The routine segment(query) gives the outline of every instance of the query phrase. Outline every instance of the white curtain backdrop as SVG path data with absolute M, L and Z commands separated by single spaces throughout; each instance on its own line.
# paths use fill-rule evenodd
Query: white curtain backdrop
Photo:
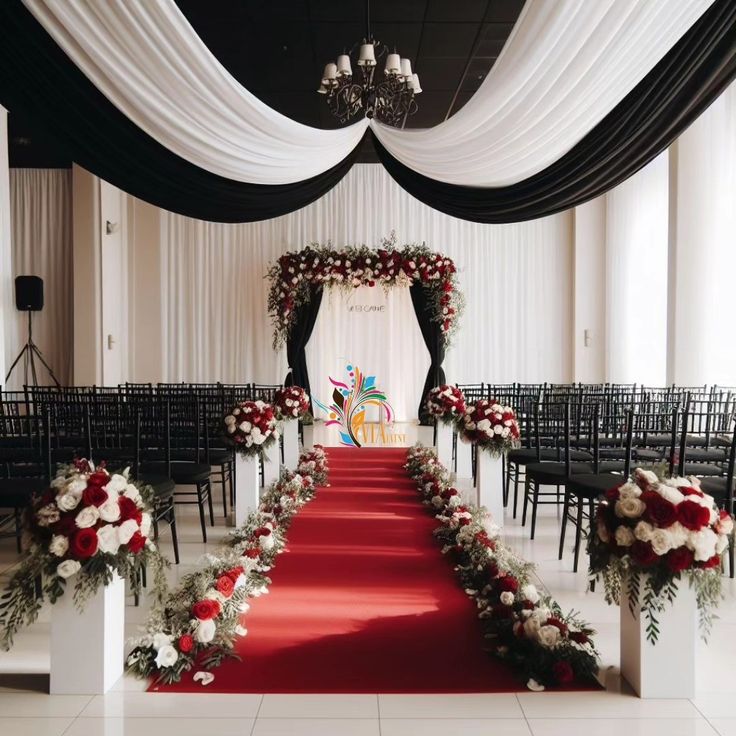
M 678 140 L 676 146 L 676 201 L 677 212 L 674 237 L 674 285 L 677 295 L 674 313 L 671 380 L 686 385 L 698 385 L 706 382 L 736 387 L 736 341 L 734 337 L 734 318 L 736 259 L 736 84 L 732 84 Z
M 499 59 L 473 98 L 447 122 L 425 131 L 395 129 L 373 124 L 377 136 L 392 154 L 414 170 L 434 179 L 461 185 L 498 186 L 516 182 L 538 172 L 567 152 L 630 92 L 708 8 L 712 0 L 528 0 Z M 132 121 L 173 152 L 204 169 L 235 180 L 264 184 L 295 182 L 319 174 L 342 160 L 358 143 L 368 123 L 367 119 L 340 130 L 321 130 L 298 124 L 274 111 L 237 83 L 202 43 L 173 0 L 90 2 L 86 0 L 23 0 L 27 7 L 88 78 Z
M 662 386 L 666 384 L 667 351 L 668 237 L 668 153 L 664 152 L 638 173 L 606 195 L 606 310 L 607 362 L 606 377 L 608 381 Z
M 196 221 L 169 213 L 161 212 L 162 370 L 162 380 L 281 382 L 286 372 L 285 352 L 271 350 L 272 333 L 266 314 L 267 281 L 263 278 L 269 263 L 285 250 L 300 249 L 310 242 L 376 245 L 394 229 L 398 244 L 425 241 L 428 246 L 453 258 L 459 270 L 459 282 L 468 302 L 459 333 L 443 365 L 451 382 L 567 381 L 571 374 L 571 215 L 567 213 L 526 223 L 507 225 L 483 225 L 454 219 L 429 208 L 402 191 L 380 165 L 356 165 L 336 188 L 307 208 L 270 221 L 233 225 Z M 369 321 L 347 323 L 343 316 L 326 325 L 322 318 L 308 346 L 308 365 L 313 380 L 335 371 L 335 360 L 361 339 L 376 347 L 375 364 L 380 367 L 389 351 L 408 382 L 398 390 L 409 395 L 392 399 L 413 418 L 429 360 L 426 350 L 418 339 L 414 312 L 401 304 L 407 295 L 393 295 L 387 341 L 378 341 Z
M 13 277 L 20 275 L 35 275 L 44 279 L 44 310 L 33 314 L 33 338 L 62 385 L 71 382 L 73 354 L 72 228 L 71 169 L 10 169 L 11 229 L 12 244 L 11 259 Z M 27 313 L 14 310 L 6 325 L 6 364 L 8 368 L 25 342 L 27 335 Z M 21 388 L 23 383 L 22 360 L 7 384 L 8 389 Z M 36 360 L 40 384 L 51 382 L 45 370 Z

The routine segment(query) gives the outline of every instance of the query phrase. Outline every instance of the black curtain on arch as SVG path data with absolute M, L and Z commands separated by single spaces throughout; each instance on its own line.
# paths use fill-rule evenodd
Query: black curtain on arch
M 411 285 L 410 290 L 411 299 L 423 339 L 430 355 L 431 364 L 423 388 L 418 409 L 418 414 L 420 421 L 425 422 L 425 414 L 424 405 L 427 394 L 431 389 L 445 383 L 445 375 L 442 365 L 445 355 L 445 340 L 439 323 L 431 319 L 432 315 L 429 310 L 429 302 L 427 291 L 423 285 L 415 282 Z
M 296 318 L 286 342 L 287 357 L 290 370 L 284 382 L 286 386 L 300 386 L 309 394 L 311 407 L 311 391 L 306 360 L 305 348 L 312 334 L 321 303 L 323 294 L 323 288 L 312 286 L 310 290 L 311 294 L 309 301 L 298 308 L 296 314 Z

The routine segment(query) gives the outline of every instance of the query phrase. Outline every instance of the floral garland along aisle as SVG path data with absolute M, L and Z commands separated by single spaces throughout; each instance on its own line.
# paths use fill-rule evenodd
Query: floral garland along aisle
M 215 678 L 211 671 L 227 658 L 239 658 L 234 651 L 236 637 L 246 635 L 247 631 L 242 625 L 242 617 L 250 608 L 248 600 L 266 594 L 271 581 L 267 574 L 286 545 L 286 533 L 295 514 L 315 496 L 318 486 L 327 485 L 328 468 L 325 450 L 316 444 L 313 449 L 300 455 L 297 472 L 287 472 L 264 492 L 258 509 L 250 514 L 243 525 L 231 533 L 217 553 L 204 555 L 204 566 L 185 576 L 178 587 L 152 609 L 142 636 L 133 641 L 133 648 L 127 659 L 128 671 L 142 678 L 155 678 L 155 682 L 166 684 L 178 681 L 186 671 L 198 667 L 193 679 L 207 685 Z
M 274 349 L 278 349 L 286 340 L 296 318 L 296 309 L 311 300 L 310 286 L 335 286 L 348 290 L 361 286 L 380 286 L 386 289 L 396 286 L 408 286 L 420 282 L 429 294 L 429 309 L 432 321 L 439 323 L 448 346 L 456 329 L 465 304 L 463 295 L 458 289 L 455 264 L 451 259 L 422 245 L 406 245 L 397 249 L 393 232 L 391 237 L 383 240 L 378 250 L 364 246 L 348 246 L 339 250 L 313 242 L 303 250 L 287 252 L 269 267 L 267 274 L 269 284 L 268 308 L 274 328 Z
M 424 504 L 431 507 L 440 523 L 434 534 L 443 545 L 443 554 L 452 554 L 456 563 L 455 569 L 466 592 L 475 602 L 492 652 L 520 669 L 529 689 L 541 690 L 546 687 L 595 680 L 598 670 L 598 655 L 592 640 L 593 630 L 572 612 L 565 615 L 554 600 L 541 594 L 531 581 L 535 566 L 521 560 L 490 529 L 490 520 L 486 509 L 462 504 L 458 491 L 450 485 L 448 472 L 438 460 L 434 449 L 420 446 L 409 448 L 406 469 L 415 482 Z

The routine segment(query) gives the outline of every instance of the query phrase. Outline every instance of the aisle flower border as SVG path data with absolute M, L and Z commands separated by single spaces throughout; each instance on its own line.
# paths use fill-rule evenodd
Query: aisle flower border
M 239 658 L 234 650 L 236 638 L 248 634 L 242 623 L 242 617 L 250 608 L 249 600 L 267 593 L 271 581 L 267 574 L 286 545 L 286 533 L 295 514 L 315 496 L 319 486 L 326 485 L 329 471 L 326 454 L 322 446 L 316 445 L 300 455 L 298 472 L 287 471 L 264 492 L 257 510 L 250 513 L 243 524 L 226 538 L 218 552 L 205 554 L 200 569 L 183 577 L 179 585 L 153 607 L 143 628 L 144 634 L 131 641 L 132 649 L 126 660 L 127 671 L 140 678 L 153 678 L 153 685 L 177 683 L 185 672 L 197 668 L 194 679 L 208 685 L 215 677 L 210 671 L 229 658 Z
M 440 523 L 433 533 L 443 545 L 442 554 L 452 554 L 456 563 L 455 570 L 467 595 L 475 601 L 491 652 L 520 670 L 530 689 L 541 690 L 551 686 L 564 686 L 576 681 L 596 681 L 599 656 L 592 639 L 595 632 L 572 611 L 564 615 L 557 601 L 539 592 L 532 580 L 536 566 L 522 560 L 500 540 L 485 508 L 463 503 L 458 490 L 451 486 L 449 473 L 438 459 L 434 449 L 416 445 L 408 450 L 406 469 L 415 483 L 424 503 L 432 509 Z
M 380 286 L 386 289 L 396 286 L 410 286 L 414 283 L 421 283 L 427 292 L 432 321 L 440 324 L 446 345 L 449 345 L 464 308 L 465 300 L 458 288 L 455 263 L 449 257 L 431 250 L 424 244 L 407 244 L 397 248 L 393 234 L 390 238 L 383 240 L 378 248 L 350 245 L 337 250 L 330 244 L 311 243 L 304 249 L 285 253 L 269 266 L 266 277 L 269 281 L 268 308 L 274 329 L 273 345 L 276 350 L 284 344 L 295 322 L 298 308 L 308 303 L 311 298 L 311 286 L 332 286 L 349 290 L 362 286 Z

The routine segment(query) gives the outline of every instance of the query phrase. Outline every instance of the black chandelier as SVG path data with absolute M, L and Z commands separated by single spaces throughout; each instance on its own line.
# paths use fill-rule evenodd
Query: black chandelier
M 396 51 L 390 52 L 385 44 L 375 39 L 370 31 L 369 11 L 367 10 L 367 34 L 360 44 L 355 44 L 349 52 L 345 51 L 337 57 L 337 61 L 328 63 L 325 67 L 318 92 L 324 95 L 332 113 L 342 124 L 361 113 L 370 118 L 375 117 L 381 122 L 391 126 L 403 128 L 408 117 L 419 110 L 415 96 L 422 92 L 417 74 L 413 73 L 410 59 L 400 57 Z M 357 64 L 360 69 L 360 80 L 353 75 L 350 56 L 359 45 Z M 375 79 L 377 60 L 386 55 L 383 78 Z

